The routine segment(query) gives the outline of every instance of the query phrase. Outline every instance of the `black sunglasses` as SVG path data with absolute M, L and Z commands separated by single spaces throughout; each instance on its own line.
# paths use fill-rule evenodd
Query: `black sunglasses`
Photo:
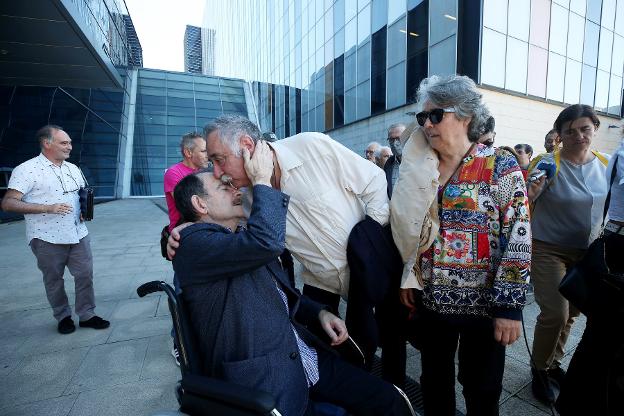
M 425 123 L 428 117 L 432 124 L 439 124 L 443 119 L 444 113 L 454 113 L 456 109 L 452 108 L 447 108 L 443 109 L 441 108 L 437 108 L 429 111 L 423 111 L 417 114 L 416 117 L 417 121 L 420 126 L 424 126 Z

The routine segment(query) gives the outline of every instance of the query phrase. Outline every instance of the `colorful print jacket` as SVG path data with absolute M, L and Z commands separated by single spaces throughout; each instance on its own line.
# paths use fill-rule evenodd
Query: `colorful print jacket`
M 445 187 L 440 190 L 440 202 L 439 206 L 440 230 L 433 244 L 420 258 L 424 282 L 424 304 L 429 309 L 442 314 L 498 317 L 519 320 L 525 303 L 530 271 L 531 239 L 527 191 L 521 170 L 514 156 L 505 150 L 488 148 L 482 145 L 477 145 Z

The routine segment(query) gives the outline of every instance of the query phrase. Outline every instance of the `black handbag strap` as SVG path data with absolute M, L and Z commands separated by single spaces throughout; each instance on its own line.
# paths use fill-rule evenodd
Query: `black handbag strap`
M 86 188 L 87 186 L 88 188 L 89 184 L 86 178 L 81 169 L 82 168 L 78 168 L 84 181 L 85 185 Z
M 607 215 L 610 203 L 612 186 L 616 177 L 617 171 L 617 164 L 619 155 L 616 153 L 612 171 L 611 173 L 608 192 L 605 201 L 603 213 L 602 227 L 604 227 L 604 223 Z

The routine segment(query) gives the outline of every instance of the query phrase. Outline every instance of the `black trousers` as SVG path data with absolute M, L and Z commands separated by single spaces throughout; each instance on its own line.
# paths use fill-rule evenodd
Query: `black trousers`
M 555 407 L 562 416 L 585 414 L 612 416 L 624 414 L 624 333 L 621 328 L 624 317 L 624 292 L 613 287 L 605 290 L 595 302 L 595 313 L 588 317 L 584 333 L 571 361 Z M 606 260 L 611 272 L 624 273 L 624 236 L 605 231 Z
M 368 373 L 362 369 L 349 364 L 329 352 L 318 350 L 319 370 L 319 380 L 310 390 L 310 399 L 315 402 L 324 402 L 333 404 L 345 409 L 350 414 L 359 416 L 378 415 L 408 415 L 406 405 L 402 397 L 392 385 Z M 315 414 L 313 406 L 309 406 L 305 416 L 311 416 Z
M 459 344 L 459 371 L 458 380 L 462 384 L 468 416 L 476 416 L 499 415 L 498 404 L 502 388 L 505 359 L 505 347 L 495 341 L 494 336 L 493 322 L 491 318 L 471 317 L 445 317 L 427 310 L 421 316 L 421 349 L 422 371 L 421 381 L 423 393 L 425 416 L 452 416 L 456 415 L 455 398 L 455 354 Z

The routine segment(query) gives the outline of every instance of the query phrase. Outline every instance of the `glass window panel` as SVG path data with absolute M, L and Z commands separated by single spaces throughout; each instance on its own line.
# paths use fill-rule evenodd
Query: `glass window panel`
M 586 1 L 588 0 L 571 0 L 570 3 L 570 10 L 580 15 L 581 16 L 585 16 L 586 10 Z
M 505 88 L 511 90 L 523 93 L 526 93 L 528 54 L 528 43 L 509 37 L 507 38 L 506 69 Z
M 430 2 L 429 6 L 430 12 L 430 18 L 429 45 L 433 45 L 457 33 L 457 4 L 456 0 L 440 0 L 436 1 Z M 506 3 L 506 0 L 501 2 Z
M 325 60 L 324 62 L 325 66 L 329 64 L 333 60 L 334 56 L 334 52 L 333 48 L 334 44 L 333 39 L 331 39 L 325 44 L 324 48 L 325 52 Z
M 356 81 L 356 55 L 355 51 L 349 54 L 345 55 L 344 72 L 344 77 L 345 89 L 349 89 L 355 87 L 357 82 Z
M 507 12 L 508 0 L 483 0 L 483 18 L 484 26 L 493 29 L 502 33 L 507 33 Z M 433 4 L 429 5 L 433 8 Z M 435 1 L 430 3 L 437 3 Z
M 352 88 L 345 92 L 345 124 L 356 120 L 356 88 Z
M 615 32 L 621 35 L 624 35 L 624 1 L 618 1 L 617 4 L 615 23 Z
M 505 74 L 505 64 L 506 36 L 492 30 L 484 28 L 483 33 L 483 39 L 481 71 L 481 82 L 487 84 L 498 87 L 504 88 Z
M 596 23 L 600 25 L 601 14 L 602 0 L 587 0 L 587 18 Z
M 345 0 L 337 0 L 333 8 L 334 29 L 334 33 L 335 32 L 344 27 L 345 21 Z
M 617 76 L 621 76 L 624 71 L 624 37 L 620 36 L 616 34 L 614 37 L 613 53 L 612 58 L 612 63 L 611 72 Z
M 356 111 L 357 115 L 357 119 L 361 119 L 370 116 L 371 111 L 370 90 L 370 81 L 367 81 L 358 85 L 357 90 L 357 107 Z
M 582 63 L 569 59 L 567 59 L 567 62 L 565 78 L 565 87 L 564 102 L 571 104 L 575 104 L 579 102 L 580 96 L 581 75 L 582 71 Z
M 345 53 L 348 53 L 351 49 L 356 47 L 357 43 L 357 19 L 354 19 L 347 23 L 345 30 Z
M 595 105 L 594 105 L 597 110 L 604 111 L 606 110 L 608 103 L 609 88 L 609 84 L 610 78 L 608 73 L 604 71 L 598 70 L 596 80 Z
M 584 31 L 579 29 L 583 27 L 585 19 L 579 16 L 574 13 L 569 13 L 569 27 L 567 47 L 567 56 L 578 61 L 582 61 L 583 51 L 584 35 Z
M 549 54 L 547 84 L 547 98 L 556 101 L 563 102 L 564 94 L 565 64 L 565 59 L 563 56 L 550 52 Z
M 553 2 L 561 5 L 568 9 L 569 6 L 569 0 L 553 0 Z
M 405 91 L 406 93 L 406 66 L 405 62 L 402 62 L 397 65 L 387 70 L 387 108 L 391 109 L 405 104 L 406 100 Z
M 399 18 L 405 14 L 406 10 L 406 0 L 388 0 L 388 23 L 389 25 L 395 22 Z
M 325 30 L 325 37 L 324 41 L 326 42 L 333 37 L 334 29 L 333 9 L 330 9 L 326 11 L 324 20 L 325 20 L 324 24 Z
M 358 48 L 357 59 L 357 78 L 358 84 L 370 78 L 371 64 L 371 42 L 366 43 Z
M 388 67 L 393 66 L 399 62 L 404 61 L 406 56 L 406 40 L 407 36 L 406 23 L 406 18 L 404 17 L 388 27 L 388 40 L 387 51 Z
M 614 114 L 619 117 L 621 113 L 622 83 L 622 77 L 612 75 L 610 84 L 609 93 L 608 113 Z
M 371 11 L 372 23 L 372 32 L 374 33 L 386 25 L 387 21 L 387 4 L 386 0 L 372 0 L 372 7 Z
M 371 0 L 358 0 L 358 11 L 360 11 L 365 7 L 370 4 Z
M 611 67 L 611 63 L 613 40 L 613 32 L 602 28 L 600 37 L 600 41 L 598 63 L 598 68 L 606 71 L 610 71 Z
M 531 13 L 530 36 L 530 43 L 545 49 L 548 49 L 550 18 L 550 11 L 551 5 L 549 0 L 531 0 Z
M 345 21 L 349 21 L 352 18 L 357 14 L 357 0 L 345 0 Z
M 587 21 L 585 29 L 585 44 L 583 56 L 583 62 L 591 66 L 596 66 L 597 64 L 598 53 L 599 33 L 599 26 L 591 22 Z
M 338 58 L 340 56 L 344 53 L 344 46 L 345 42 L 344 29 L 340 29 L 336 33 L 334 37 L 334 58 Z
M 456 36 L 453 36 L 431 47 L 429 51 L 429 72 L 432 74 L 436 74 L 442 76 L 456 74 Z
M 527 88 L 527 93 L 534 96 L 545 98 L 546 88 L 547 60 L 547 51 L 532 45 L 529 45 L 529 58 Z
M 566 53 L 566 49 L 568 26 L 568 13 L 570 12 L 559 5 L 553 4 L 551 12 L 550 41 L 550 45 L 549 47 L 550 51 L 558 54 L 565 55 Z
M 529 40 L 530 5 L 530 0 L 515 0 L 509 2 L 509 12 L 508 35 L 515 37 L 526 42 Z
M 610 30 L 614 30 L 614 23 L 616 12 L 616 0 L 603 0 L 602 5 L 602 12 L 601 25 L 606 28 Z
M 587 65 L 583 65 L 582 75 L 581 92 L 580 103 L 585 104 L 592 106 L 594 105 L 594 96 L 596 76 L 596 68 Z
M 371 11 L 370 6 L 366 6 L 358 15 L 358 44 L 361 44 L 369 38 L 371 34 Z

